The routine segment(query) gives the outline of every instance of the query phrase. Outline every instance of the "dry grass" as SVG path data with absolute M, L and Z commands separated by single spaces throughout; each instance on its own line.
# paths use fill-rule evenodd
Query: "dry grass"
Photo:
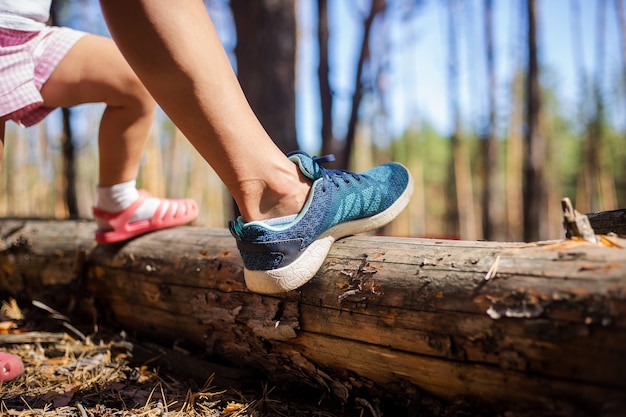
M 109 334 L 101 330 L 98 334 L 86 337 L 60 314 L 40 304 L 37 310 L 46 314 L 45 320 L 26 318 L 14 302 L 4 302 L 0 315 L 0 349 L 21 356 L 25 366 L 25 373 L 14 380 L 0 383 L 0 415 L 26 417 L 36 416 L 97 417 L 131 416 L 136 417 L 159 417 L 196 416 L 219 417 L 308 416 L 331 417 L 336 415 L 311 407 L 272 399 L 272 389 L 260 385 L 258 392 L 244 394 L 233 389 L 220 389 L 214 385 L 212 377 L 202 386 L 180 375 L 145 364 L 134 363 L 132 352 L 136 345 L 122 333 Z M 51 324 L 62 325 L 67 331 L 49 331 Z
M 242 403 L 233 398 L 235 394 L 214 389 L 209 379 L 205 387 L 194 390 L 189 385 L 172 377 L 163 377 L 155 370 L 147 366 L 133 366 L 129 364 L 130 343 L 110 340 L 95 342 L 89 338 L 78 340 L 67 334 L 58 334 L 56 341 L 54 335 L 37 332 L 31 332 L 31 341 L 14 345 L 4 350 L 21 356 L 25 366 L 24 375 L 11 381 L 0 384 L 1 399 L 0 408 L 3 415 L 20 416 L 164 416 L 248 416 L 255 402 Z

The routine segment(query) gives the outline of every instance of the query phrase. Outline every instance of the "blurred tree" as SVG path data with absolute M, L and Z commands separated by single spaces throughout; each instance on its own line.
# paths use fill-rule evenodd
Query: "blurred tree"
M 318 12 L 318 63 L 318 78 L 320 94 L 321 120 L 321 155 L 325 155 L 333 153 L 333 144 L 334 146 L 332 109 L 333 105 L 333 96 L 330 84 L 329 75 L 330 71 L 329 66 L 329 51 L 328 53 L 329 41 L 328 12 L 328 4 L 327 0 L 317 0 Z
M 298 148 L 295 121 L 295 69 L 296 47 L 296 21 L 294 0 L 231 0 L 231 7 L 236 28 L 237 40 L 235 51 L 237 62 L 237 72 L 240 83 L 252 108 L 266 130 L 281 150 L 287 152 Z
M 341 141 L 335 139 L 332 132 L 332 104 L 333 96 L 328 78 L 329 74 L 328 53 L 328 35 L 329 37 L 327 6 L 326 0 L 318 0 L 318 27 L 319 61 L 318 71 L 320 82 L 320 95 L 322 110 L 322 154 L 328 154 L 332 153 L 336 155 L 336 162 L 332 164 L 345 170 L 348 166 L 355 138 L 357 124 L 359 120 L 359 108 L 363 97 L 364 89 L 363 70 L 370 57 L 369 43 L 374 21 L 378 16 L 384 12 L 387 5 L 387 0 L 371 0 L 370 7 L 363 20 L 363 35 L 360 43 L 359 58 L 355 65 L 356 67 L 349 119 L 347 123 L 347 132 L 345 138 Z
M 616 17 L 618 22 L 619 34 L 619 39 L 621 47 L 623 80 L 623 88 L 626 89 L 626 20 L 623 0 L 615 0 L 616 12 Z
M 493 0 L 484 0 L 484 14 L 486 55 L 488 110 L 488 123 L 486 139 L 483 143 L 486 149 L 482 154 L 483 170 L 482 211 L 483 238 L 489 240 L 502 240 L 501 213 L 502 200 L 498 196 L 499 188 L 497 182 L 500 165 L 496 136 L 495 125 L 496 105 L 495 101 L 496 91 L 496 78 L 494 58 L 493 35 Z
M 387 0 L 371 0 L 370 8 L 363 22 L 363 35 L 360 48 L 359 57 L 356 66 L 356 74 L 354 80 L 354 84 L 351 107 L 346 136 L 341 150 L 334 150 L 337 155 L 337 165 L 342 168 L 347 168 L 355 137 L 360 105 L 362 100 L 364 90 L 363 75 L 363 69 L 367 61 L 370 57 L 369 41 L 374 21 L 378 15 L 384 11 L 387 4 Z
M 580 154 L 577 159 L 582 162 L 582 168 L 577 180 L 576 196 L 575 203 L 578 210 L 582 212 L 589 212 L 591 207 L 590 203 L 593 184 L 589 181 L 591 176 L 588 173 L 589 166 L 586 161 L 588 160 L 586 153 L 588 138 L 590 114 L 592 110 L 588 103 L 592 102 L 589 98 L 589 85 L 584 64 L 584 52 L 582 38 L 582 30 L 580 8 L 579 0 L 572 0 L 570 3 L 570 14 L 572 41 L 573 63 L 573 67 L 577 74 L 580 94 L 578 98 L 578 117 L 582 122 L 586 133 L 583 139 L 583 145 Z
M 76 187 L 76 147 L 74 143 L 71 114 L 71 108 L 62 108 L 63 131 L 62 136 L 63 160 L 64 178 L 65 182 L 64 197 L 70 219 L 75 219 L 79 217 L 78 205 Z M 60 15 L 62 7 L 67 7 L 67 1 L 63 0 L 53 0 L 51 8 L 50 19 L 52 25 L 64 25 L 60 20 Z
M 541 105 L 541 95 L 539 77 L 539 70 L 537 46 L 537 25 L 536 0 L 527 0 L 527 26 L 528 30 L 527 47 L 527 58 L 528 62 L 527 73 L 526 117 L 524 165 L 524 241 L 536 241 L 544 238 L 547 231 L 545 214 L 547 210 L 546 185 L 544 168 L 545 164 L 545 141 L 542 135 L 540 123 Z
M 360 12 L 363 30 L 359 45 L 358 59 L 355 65 L 355 75 L 353 81 L 353 89 L 346 135 L 342 138 L 335 138 L 333 134 L 333 115 L 332 111 L 334 96 L 329 80 L 328 40 L 330 31 L 328 25 L 328 0 L 317 0 L 318 10 L 318 29 L 319 61 L 318 73 L 320 89 L 322 124 L 321 130 L 322 144 L 322 154 L 334 153 L 337 157 L 337 161 L 334 165 L 340 168 L 348 168 L 350 160 L 360 119 L 360 109 L 365 93 L 371 91 L 380 96 L 380 76 L 385 69 L 387 57 L 372 54 L 372 42 L 382 40 L 386 35 L 375 31 L 375 21 L 382 19 L 387 19 L 388 11 L 395 10 L 400 19 L 407 19 L 419 10 L 424 0 L 370 0 L 367 9 Z M 372 71 L 364 71 L 369 64 L 373 67 Z M 381 47 L 379 51 L 385 51 L 389 48 Z M 378 28 L 384 28 L 382 23 Z
M 590 92 L 582 60 L 582 52 L 576 55 L 576 64 L 583 93 L 580 98 L 580 110 L 585 129 L 581 157 L 582 167 L 577 189 L 576 202 L 578 211 L 587 212 L 617 208 L 614 186 L 604 137 L 606 118 L 602 84 L 604 80 L 604 71 L 605 54 L 604 50 L 606 19 L 606 5 L 605 1 L 598 1 L 597 6 L 597 13 L 595 53 L 595 76 L 592 80 Z M 575 50 L 581 51 L 581 22 L 578 0 L 572 3 L 572 28 Z
M 450 144 L 452 148 L 452 158 L 450 162 L 453 175 L 450 179 L 450 183 L 448 188 L 450 199 L 448 219 L 452 225 L 458 224 L 458 233 L 462 239 L 477 240 L 477 220 L 475 214 L 475 206 L 470 165 L 470 159 L 466 144 L 463 139 L 461 125 L 461 116 L 459 100 L 460 89 L 459 82 L 459 61 L 457 44 L 458 10 L 460 3 L 456 0 L 447 0 L 448 22 L 447 26 L 448 32 L 448 93 L 450 112 L 453 122 L 453 131 L 450 138 Z M 448 233 L 455 233 L 451 229 Z
M 596 44 L 596 64 L 594 82 L 594 103 L 595 107 L 594 116 L 592 122 L 592 129 L 593 135 L 589 137 L 592 140 L 594 149 L 593 156 L 594 160 L 592 163 L 595 167 L 598 184 L 598 206 L 593 210 L 612 210 L 617 208 L 616 194 L 611 165 L 609 161 L 609 148 L 606 142 L 606 118 L 605 99 L 602 86 L 605 79 L 605 67 L 606 23 L 606 12 L 607 4 L 606 0 L 599 0 L 597 3 Z
M 542 80 L 542 133 L 546 140 L 546 172 L 547 196 L 550 203 L 544 216 L 548 218 L 547 239 L 555 239 L 563 237 L 562 215 L 562 208 L 558 202 L 564 197 L 569 197 L 574 195 L 576 183 L 580 173 L 580 139 L 577 133 L 575 124 L 564 116 L 565 107 L 558 96 L 557 89 L 558 78 L 551 72 L 545 71 Z
M 522 71 L 518 70 L 511 82 L 510 107 L 506 151 L 506 191 L 505 195 L 506 211 L 506 239 L 512 241 L 518 241 L 523 239 L 523 192 L 522 188 L 523 180 L 523 139 L 522 135 L 523 129 L 523 83 L 524 81 Z

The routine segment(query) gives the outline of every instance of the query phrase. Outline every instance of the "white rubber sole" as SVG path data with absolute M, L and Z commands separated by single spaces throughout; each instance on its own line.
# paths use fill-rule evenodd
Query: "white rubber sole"
M 371 217 L 341 223 L 329 229 L 308 246 L 302 254 L 292 263 L 284 267 L 272 270 L 262 271 L 244 269 L 244 277 L 247 288 L 251 291 L 263 294 L 274 294 L 286 292 L 300 287 L 313 278 L 322 265 L 333 243 L 338 239 L 348 236 L 368 231 L 384 226 L 400 214 L 408 204 L 413 192 L 413 180 L 409 175 L 409 181 L 403 194 L 386 210 Z

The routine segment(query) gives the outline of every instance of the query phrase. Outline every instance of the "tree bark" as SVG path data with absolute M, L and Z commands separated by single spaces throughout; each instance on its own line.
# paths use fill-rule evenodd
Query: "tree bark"
M 622 236 L 626 236 L 626 209 L 620 209 L 616 210 L 613 210 L 587 214 L 592 228 L 596 234 L 605 234 L 614 233 Z
M 516 408 L 537 410 L 533 415 L 554 415 L 554 410 L 576 410 L 596 416 L 603 405 L 626 401 L 626 250 L 567 240 L 533 244 L 455 241 L 359 236 L 342 239 L 334 245 L 316 277 L 298 291 L 278 296 L 263 296 L 246 291 L 242 276 L 242 265 L 233 240 L 226 230 L 195 227 L 182 227 L 149 234 L 122 245 L 94 246 L 92 223 L 69 221 L 1 220 L 0 289 L 18 296 L 41 299 L 57 309 L 68 303 L 77 307 L 95 297 L 100 313 L 109 314 L 126 329 L 161 340 L 188 340 L 210 354 L 247 368 L 260 370 L 276 384 L 304 383 L 323 388 L 344 401 L 357 396 L 392 397 L 406 402 L 424 392 L 449 400 L 461 397 L 497 410 Z

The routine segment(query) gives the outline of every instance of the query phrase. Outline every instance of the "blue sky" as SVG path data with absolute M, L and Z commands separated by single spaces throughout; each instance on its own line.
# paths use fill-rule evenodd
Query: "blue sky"
M 397 135 L 418 119 L 426 119 L 444 134 L 450 130 L 451 122 L 448 110 L 447 73 L 447 16 L 443 0 L 425 0 L 420 12 L 408 21 L 401 23 L 394 19 L 385 28 L 390 63 L 387 79 L 387 126 L 392 135 Z M 577 1 L 580 7 L 582 52 L 586 71 L 595 71 L 597 8 L 598 0 L 538 0 L 540 62 L 548 70 L 561 103 L 567 111 L 574 111 L 579 96 L 578 85 L 574 65 L 574 50 L 571 21 L 571 3 Z M 487 110 L 482 14 L 483 0 L 464 0 L 458 29 L 461 39 L 458 45 L 460 57 L 461 113 L 466 123 L 481 123 Z M 342 137 L 352 89 L 354 69 L 361 33 L 358 13 L 355 6 L 365 2 L 357 0 L 329 0 L 331 42 L 331 85 L 338 94 L 335 105 L 336 135 Z M 300 56 L 297 111 L 299 139 L 303 147 L 315 149 L 319 140 L 319 100 L 317 89 L 316 0 L 299 0 L 298 10 L 301 27 L 300 38 L 302 42 Z M 519 14 L 526 1 L 494 0 L 494 30 L 498 88 L 497 105 L 501 113 L 506 113 L 507 89 L 515 68 L 515 61 L 523 58 L 524 27 Z M 613 1 L 606 1 L 604 73 L 607 79 L 615 78 L 622 65 L 617 32 L 617 21 Z M 623 120 L 624 110 L 616 104 L 617 117 Z

